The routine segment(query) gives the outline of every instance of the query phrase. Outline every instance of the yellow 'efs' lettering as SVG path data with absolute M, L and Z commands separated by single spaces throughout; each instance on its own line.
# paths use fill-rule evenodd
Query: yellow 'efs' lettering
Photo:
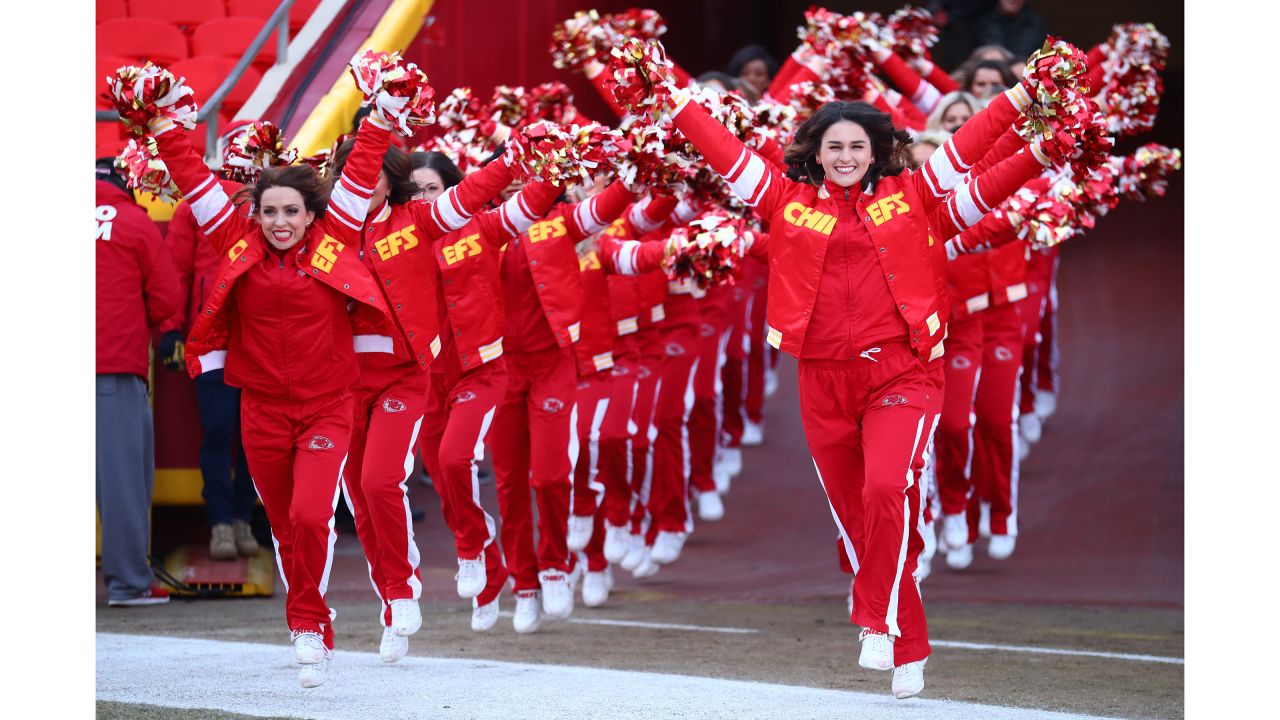
M 902 200 L 904 193 L 900 192 L 884 197 L 868 206 L 868 213 L 875 225 L 879 226 L 896 216 L 910 211 L 910 206 Z
M 452 265 L 457 263 L 468 257 L 475 257 L 482 253 L 482 247 L 478 241 L 479 234 L 474 234 L 464 237 L 453 244 L 444 246 L 442 253 L 445 259 L 447 265 Z
M 326 235 L 317 247 L 311 259 L 311 265 L 322 272 L 330 273 L 339 253 L 345 249 L 345 245 L 328 235 Z
M 783 213 L 784 217 L 789 223 L 811 229 L 828 236 L 832 233 L 837 218 L 809 208 L 798 202 L 792 202 L 785 207 Z
M 594 270 L 601 269 L 601 263 L 597 254 L 595 251 L 591 251 L 586 255 L 580 258 L 580 271 Z
M 607 236 L 615 238 L 623 237 L 626 233 L 625 223 L 626 221 L 624 217 L 620 217 L 613 222 L 602 232 Z
M 418 241 L 413 232 L 415 225 L 410 225 L 375 242 L 374 246 L 381 260 L 386 261 L 402 252 L 410 250 L 418 245 Z
M 229 260 L 233 262 L 248 248 L 248 241 L 242 238 L 231 247 L 228 253 Z
M 564 216 L 560 216 L 551 220 L 543 221 L 536 223 L 529 228 L 529 235 L 531 242 L 537 243 L 550 238 L 561 237 L 567 234 L 564 221 Z

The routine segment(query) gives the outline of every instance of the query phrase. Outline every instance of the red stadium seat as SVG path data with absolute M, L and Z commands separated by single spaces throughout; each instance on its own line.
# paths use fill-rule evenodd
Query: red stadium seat
M 215 56 L 199 56 L 175 63 L 171 68 L 173 74 L 187 78 L 187 83 L 195 91 L 197 99 L 203 106 L 230 74 L 237 60 L 231 58 Z M 246 69 L 245 73 L 223 101 L 220 110 L 232 117 L 255 90 L 261 79 L 261 74 L 252 66 Z
M 189 34 L 199 25 L 206 21 L 226 16 L 225 8 L 221 2 L 205 0 L 131 0 L 129 16 L 134 17 L 148 17 L 164 20 L 175 24 Z
M 212 20 L 204 23 L 198 27 L 192 36 L 191 42 L 192 54 L 196 56 L 205 55 L 228 57 L 238 59 L 249 46 L 265 24 L 263 18 L 257 17 L 238 16 Z M 275 62 L 277 47 L 276 39 L 273 34 L 264 45 L 254 61 L 253 66 L 264 72 Z
M 95 66 L 95 78 L 93 87 L 95 92 L 97 108 L 109 109 L 113 107 L 112 103 L 101 96 L 107 91 L 106 77 L 113 75 L 118 68 L 126 65 L 135 64 L 134 60 L 128 58 L 107 56 L 97 56 Z
M 127 17 L 128 13 L 125 0 L 96 0 L 96 23 L 101 23 L 110 20 Z
M 149 59 L 158 64 L 166 66 L 189 56 L 186 37 L 172 23 L 152 18 L 124 18 L 105 22 L 96 25 L 97 54 L 104 56 L 121 56 L 133 61 Z
M 278 0 L 227 0 L 227 15 L 232 16 L 249 16 L 267 18 L 275 11 L 279 4 Z M 296 35 L 322 0 L 295 0 L 290 9 L 289 16 L 290 36 Z

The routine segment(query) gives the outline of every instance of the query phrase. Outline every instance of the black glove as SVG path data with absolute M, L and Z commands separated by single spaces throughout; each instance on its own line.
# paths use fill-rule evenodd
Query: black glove
M 159 361 L 166 369 L 174 371 L 182 370 L 184 365 L 184 345 L 182 333 L 176 330 L 163 333 L 157 351 L 157 357 Z

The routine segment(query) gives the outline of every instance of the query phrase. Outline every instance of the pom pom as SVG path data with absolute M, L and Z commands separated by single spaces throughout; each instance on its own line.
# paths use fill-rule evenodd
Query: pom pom
M 640 112 L 660 107 L 670 95 L 669 79 L 672 71 L 672 64 L 667 60 L 663 46 L 658 40 L 646 41 L 630 37 L 619 47 L 610 49 L 610 58 L 605 71 L 604 85 L 621 107 L 633 112 Z
M 196 123 L 197 107 L 192 89 L 185 85 L 185 79 L 177 78 L 168 70 L 148 61 L 142 66 L 124 66 L 116 70 L 114 75 L 105 77 L 109 91 L 103 94 L 115 107 L 127 129 L 139 136 L 149 134 L 148 121 L 159 118 L 166 118 L 189 130 L 194 128 Z
M 487 108 L 486 113 L 496 123 L 514 128 L 521 124 L 525 111 L 525 89 L 521 86 L 515 86 L 497 85 L 494 90 L 493 98 Z
M 788 144 L 798 124 L 796 108 L 789 104 L 784 105 L 763 97 L 754 109 L 758 131 L 763 136 L 773 140 L 784 147 Z
M 131 139 L 114 162 L 115 167 L 126 179 L 126 184 L 130 189 L 143 191 L 166 203 L 175 203 L 180 199 L 181 193 L 173 182 L 167 167 L 159 157 L 155 139 L 149 135 L 139 139 Z
M 608 27 L 622 38 L 630 37 L 645 40 L 656 40 L 666 33 L 667 27 L 664 19 L 657 11 L 650 9 L 631 8 L 622 12 L 606 16 Z
M 579 69 L 588 61 L 607 54 L 613 39 L 612 31 L 605 27 L 598 13 L 594 10 L 576 12 L 574 16 L 553 28 L 552 35 L 551 51 L 553 66 L 558 69 Z
M 268 121 L 257 121 L 244 128 L 228 142 L 223 152 L 221 174 L 227 179 L 242 183 L 254 182 L 265 168 L 291 165 L 295 163 L 298 153 L 293 149 L 286 149 L 285 139 L 280 128 Z
M 512 140 L 508 149 L 511 154 L 510 163 L 516 175 L 525 179 L 540 178 L 566 188 L 590 182 L 593 173 L 617 151 L 618 136 L 597 125 L 582 127 L 574 126 L 566 130 L 552 123 L 542 122 L 523 128 Z
M 1182 155 L 1181 150 L 1153 143 L 1138 148 L 1132 155 L 1112 161 L 1111 167 L 1117 172 L 1117 190 L 1128 198 L 1141 201 L 1153 197 L 1163 197 L 1167 191 L 1168 179 L 1174 173 L 1182 170 Z
M 620 152 L 614 157 L 615 176 L 630 188 L 647 187 L 672 191 L 684 189 L 683 183 L 695 166 L 693 158 L 683 151 L 684 139 L 667 120 L 643 117 L 626 126 L 622 139 L 618 144 Z
M 313 155 L 299 158 L 297 162 L 312 167 L 321 178 L 329 178 L 333 165 L 333 160 L 336 156 L 338 150 L 345 141 L 354 137 L 354 133 L 344 133 L 337 137 L 330 148 L 322 150 Z
M 676 250 L 663 262 L 668 278 L 675 279 L 689 277 L 701 288 L 733 283 L 740 277 L 745 244 L 745 229 L 741 220 L 724 213 L 711 213 L 693 221 L 689 226 L 678 228 L 673 232 L 670 241 Z
M 1160 75 L 1166 65 L 1169 46 L 1169 39 L 1149 24 L 1115 25 L 1111 36 L 1104 45 L 1102 101 L 1107 110 L 1109 127 L 1114 134 L 1133 135 L 1149 130 L 1153 127 L 1163 89 L 1163 82 Z
M 883 44 L 905 58 L 922 58 L 926 56 L 929 48 L 935 45 L 940 37 L 931 13 L 923 8 L 908 6 L 904 6 L 889 17 L 882 35 Z
M 404 63 L 399 54 L 370 51 L 352 59 L 350 69 L 357 84 L 366 97 L 365 105 L 372 103 L 381 115 L 393 124 L 400 133 L 407 136 L 413 134 L 417 128 L 435 122 L 434 90 L 428 83 L 428 77 L 414 63 Z
M 1113 142 L 1108 133 L 1106 119 L 1091 100 L 1087 98 L 1079 85 L 1087 69 L 1084 54 L 1071 44 L 1057 40 L 1051 36 L 1040 50 L 1032 54 L 1027 63 L 1024 78 L 1026 86 L 1033 91 L 1033 101 L 1017 124 L 1020 135 L 1029 141 L 1038 139 L 1042 150 L 1055 165 L 1071 164 L 1077 175 L 1085 176 L 1090 168 L 1100 165 L 1106 158 Z
M 1054 196 L 1052 192 L 1039 196 L 1025 188 L 1021 188 L 1004 203 L 996 212 L 1006 216 L 1014 227 L 1023 228 L 1027 234 L 1026 240 L 1035 248 L 1049 248 L 1064 242 L 1076 233 L 1077 219 L 1073 206 L 1070 202 Z
M 836 99 L 836 94 L 833 88 L 826 83 L 816 83 L 809 81 L 805 81 L 791 85 L 791 94 L 788 103 L 794 112 L 794 123 L 797 127 L 805 121 L 822 106 Z
M 573 105 L 572 91 L 563 82 L 553 81 L 538 85 L 527 92 L 524 99 L 525 103 L 524 115 L 527 122 L 546 120 L 562 125 L 572 120 L 577 113 Z
M 823 8 L 812 7 L 805 13 L 806 25 L 800 28 L 798 34 L 803 44 L 816 54 L 825 57 L 828 65 L 825 80 L 839 97 L 861 99 L 869 87 L 873 67 L 870 43 L 879 41 L 880 29 L 884 24 L 883 18 L 877 13 L 856 12 L 851 15 L 842 15 Z

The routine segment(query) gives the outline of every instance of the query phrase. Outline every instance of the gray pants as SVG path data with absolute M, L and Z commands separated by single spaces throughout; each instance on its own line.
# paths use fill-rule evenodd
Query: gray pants
M 139 596 L 151 587 L 153 578 L 148 557 L 150 507 L 154 480 L 154 442 L 153 423 L 145 384 L 142 378 L 132 374 L 109 374 L 96 376 L 96 499 L 102 527 L 102 569 L 110 600 L 123 600 Z

